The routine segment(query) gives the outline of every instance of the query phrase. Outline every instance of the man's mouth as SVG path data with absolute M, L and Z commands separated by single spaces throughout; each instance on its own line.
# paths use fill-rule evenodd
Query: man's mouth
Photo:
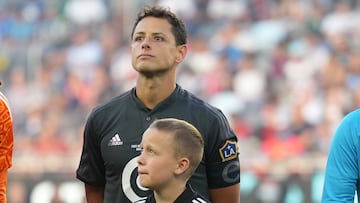
M 153 58 L 154 56 L 150 54 L 141 54 L 137 57 L 141 59 Z

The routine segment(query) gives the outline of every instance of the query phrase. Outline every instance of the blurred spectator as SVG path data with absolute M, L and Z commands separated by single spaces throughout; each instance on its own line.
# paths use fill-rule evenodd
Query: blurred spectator
M 107 14 L 107 9 L 105 6 L 104 1 L 100 0 L 70 0 L 66 2 L 65 7 L 65 16 L 67 17 L 73 22 L 81 25 L 95 23 L 100 23 L 106 20 Z
M 176 1 L 160 0 L 142 1 L 92 0 L 47 1 L 39 0 L 0 1 L 0 79 L 4 81 L 3 90 L 7 96 L 12 109 L 15 135 L 14 166 L 10 172 L 15 177 L 26 174 L 37 174 L 39 178 L 46 172 L 61 172 L 73 174 L 77 164 L 82 140 L 81 132 L 87 115 L 96 104 L 108 100 L 110 96 L 122 93 L 134 85 L 136 73 L 132 68 L 128 49 L 130 27 L 137 9 L 147 3 L 166 5 L 184 18 L 188 29 L 190 50 L 187 58 L 179 69 L 178 83 L 221 109 L 229 119 L 240 140 L 239 144 L 243 170 L 252 172 L 259 183 L 254 191 L 274 194 L 268 198 L 281 198 L 281 179 L 270 173 L 278 170 L 281 175 L 298 180 L 291 173 L 289 159 L 296 157 L 298 161 L 309 166 L 303 171 L 318 173 L 323 170 L 331 135 L 342 117 L 348 112 L 360 107 L 360 25 L 357 20 L 360 15 L 360 1 L 332 1 L 328 0 L 298 1 L 261 0 L 245 1 L 194 0 Z M 260 197 L 248 194 L 259 202 L 268 202 Z M 22 189 L 15 184 L 13 189 L 24 195 Z M 296 194 L 297 187 L 292 187 L 292 194 Z

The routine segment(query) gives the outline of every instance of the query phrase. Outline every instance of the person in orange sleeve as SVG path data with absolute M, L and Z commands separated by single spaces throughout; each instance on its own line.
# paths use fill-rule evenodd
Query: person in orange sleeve
M 12 154 L 14 142 L 13 127 L 13 123 L 10 109 L 8 101 L 4 94 L 0 92 L 0 203 L 6 203 L 6 192 L 7 186 L 8 170 L 12 165 Z M 1 81 L 0 84 L 1 86 Z

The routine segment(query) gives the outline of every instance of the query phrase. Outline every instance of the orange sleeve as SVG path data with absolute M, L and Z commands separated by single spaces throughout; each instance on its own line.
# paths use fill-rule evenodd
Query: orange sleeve
M 7 100 L 5 96 L 0 92 L 0 171 L 6 169 L 6 170 L 12 166 L 12 154 L 14 142 L 13 127 L 13 122 L 9 105 Z
M 6 196 L 7 182 L 7 178 L 8 174 L 7 169 L 3 170 L 0 170 L 0 203 L 6 203 Z

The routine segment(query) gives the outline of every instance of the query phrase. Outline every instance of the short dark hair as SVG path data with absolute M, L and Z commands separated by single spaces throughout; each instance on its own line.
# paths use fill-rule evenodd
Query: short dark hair
M 159 119 L 154 121 L 148 128 L 154 128 L 160 131 L 167 132 L 173 137 L 174 151 L 174 155 L 176 158 L 185 157 L 190 160 L 190 164 L 188 174 L 190 177 L 194 173 L 201 161 L 203 156 L 204 146 L 204 141 L 198 129 L 191 124 L 186 121 L 178 119 L 172 118 L 165 118 Z
M 134 32 L 136 27 L 141 20 L 147 17 L 153 17 L 165 19 L 171 24 L 172 28 L 172 32 L 175 38 L 176 44 L 177 46 L 186 44 L 187 42 L 187 33 L 183 21 L 176 16 L 173 12 L 171 12 L 169 8 L 167 8 L 159 6 L 152 6 L 146 5 L 148 6 L 144 6 L 142 10 L 138 13 L 136 20 L 133 26 L 131 34 L 131 38 L 133 38 Z

